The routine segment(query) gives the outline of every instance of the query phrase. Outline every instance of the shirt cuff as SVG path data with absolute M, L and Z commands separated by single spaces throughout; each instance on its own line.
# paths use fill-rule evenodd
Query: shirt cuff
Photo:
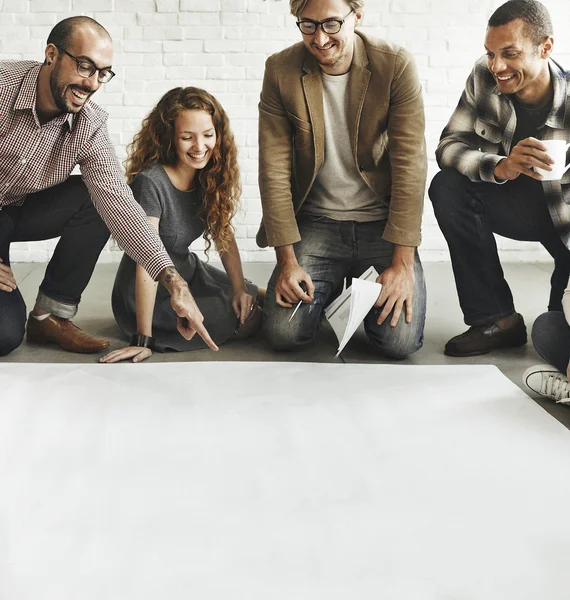
M 501 185 L 507 182 L 505 180 L 497 179 L 494 174 L 497 164 L 508 157 L 491 154 L 485 154 L 480 161 L 479 170 L 480 177 L 483 182 L 493 183 Z
M 154 281 L 157 281 L 159 276 L 163 269 L 174 266 L 167 252 L 163 251 L 150 258 L 144 265 L 142 265 Z

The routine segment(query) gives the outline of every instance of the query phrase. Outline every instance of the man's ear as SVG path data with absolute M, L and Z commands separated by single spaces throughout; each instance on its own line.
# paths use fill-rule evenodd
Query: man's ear
M 553 50 L 553 48 L 554 42 L 553 37 L 549 36 L 541 45 L 541 58 L 545 58 L 545 59 L 549 58 Z
M 57 58 L 58 54 L 58 50 L 56 46 L 55 45 L 50 43 L 46 46 L 45 53 L 45 62 L 48 66 L 49 65 L 53 64 Z
M 355 27 L 359 26 L 361 24 L 363 16 L 362 12 L 358 11 L 355 11 Z

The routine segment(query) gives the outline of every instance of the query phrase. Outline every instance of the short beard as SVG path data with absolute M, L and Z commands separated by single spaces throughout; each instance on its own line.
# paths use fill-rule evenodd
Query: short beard
M 64 113 L 70 112 L 67 104 L 65 100 L 65 89 L 62 89 L 58 84 L 59 66 L 58 64 L 51 74 L 49 80 L 51 93 L 56 106 L 60 110 Z
M 60 69 L 56 66 L 50 76 L 49 82 L 50 84 L 50 90 L 55 104 L 62 113 L 70 113 L 74 114 L 82 110 L 83 106 L 76 108 L 67 104 L 65 96 L 66 92 L 69 86 L 61 87 L 58 82 Z M 86 90 L 80 86 L 76 86 L 83 91 L 91 95 L 91 90 Z
M 337 56 L 329 59 L 319 60 L 318 54 L 316 57 L 317 61 L 317 62 L 321 65 L 328 67 L 333 67 L 342 61 L 345 55 L 345 53 L 341 51 Z

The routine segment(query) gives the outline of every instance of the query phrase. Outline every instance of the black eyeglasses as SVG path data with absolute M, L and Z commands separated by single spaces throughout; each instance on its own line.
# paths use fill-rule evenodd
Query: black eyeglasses
M 335 34 L 339 32 L 348 17 L 352 14 L 353 10 L 351 10 L 342 20 L 334 19 L 327 19 L 321 22 L 307 19 L 305 20 L 297 21 L 296 24 L 303 35 L 314 35 L 320 25 L 324 33 L 329 34 Z
M 98 73 L 97 78 L 100 83 L 108 83 L 116 74 L 109 68 L 98 69 L 93 63 L 78 59 L 62 47 L 55 46 L 77 63 L 77 72 L 81 77 L 90 78 L 97 72 Z

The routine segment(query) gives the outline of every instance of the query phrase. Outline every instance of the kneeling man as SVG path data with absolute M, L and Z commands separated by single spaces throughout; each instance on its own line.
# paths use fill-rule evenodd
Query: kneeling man
M 401 47 L 355 32 L 362 19 L 363 0 L 290 0 L 291 13 L 296 17 L 302 41 L 268 58 L 259 108 L 259 179 L 264 218 L 257 239 L 259 245 L 276 247 L 277 264 L 268 286 L 263 325 L 267 338 L 276 350 L 293 350 L 305 346 L 316 338 L 325 307 L 340 293 L 347 278 L 360 276 L 369 266 L 375 266 L 383 287 L 375 307 L 367 316 L 364 323 L 367 336 L 385 356 L 404 358 L 422 346 L 426 299 L 424 276 L 418 253 L 426 172 L 426 155 L 424 137 L 424 110 L 419 79 L 411 55 Z M 304 304 L 289 323 L 292 307 L 302 300 Z
M 108 136 L 105 112 L 90 100 L 92 95 L 113 77 L 112 65 L 113 49 L 109 33 L 98 23 L 87 16 L 65 18 L 49 34 L 43 63 L 32 61 L 0 61 L 0 356 L 7 355 L 21 344 L 26 330 L 26 307 L 10 266 L 9 250 L 12 242 L 42 240 L 60 237 L 27 324 L 27 339 L 35 343 L 54 343 L 69 351 L 87 353 L 100 351 L 109 345 L 108 341 L 91 336 L 77 328 L 70 320 L 76 313 L 81 296 L 90 279 L 100 253 L 109 238 L 109 230 L 127 253 L 169 290 L 173 307 L 179 318 L 179 331 L 187 338 L 198 332 L 212 349 L 217 348 L 202 324 L 203 318 L 184 280 L 176 271 L 156 232 L 150 225 L 127 185 Z M 69 176 L 77 164 L 82 176 Z M 145 344 L 144 336 L 138 336 L 135 345 Z

